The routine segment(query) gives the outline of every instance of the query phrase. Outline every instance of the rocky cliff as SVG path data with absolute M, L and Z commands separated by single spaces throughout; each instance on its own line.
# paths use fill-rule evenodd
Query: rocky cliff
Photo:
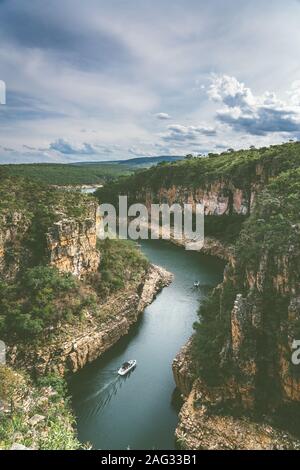
M 63 375 L 66 371 L 74 372 L 101 355 L 121 338 L 137 320 L 140 314 L 160 290 L 171 281 L 171 275 L 159 267 L 151 266 L 139 251 L 129 244 L 114 242 L 101 244 L 103 264 L 97 246 L 97 230 L 99 221 L 98 206 L 96 199 L 74 192 L 60 191 L 30 183 L 21 179 L 6 179 L 1 182 L 0 189 L 7 195 L 0 205 L 0 230 L 0 285 L 2 297 L 0 301 L 0 331 L 8 347 L 7 359 L 11 365 L 42 375 L 53 371 Z
M 49 264 L 58 268 L 60 272 L 68 272 L 80 277 L 97 270 L 100 260 L 100 255 L 96 248 L 96 235 L 98 219 L 96 202 L 81 194 L 55 190 L 34 184 L 21 179 L 0 181 L 0 189 L 5 196 L 0 203 L 0 276 L 4 279 L 13 280 L 20 271 L 37 264 Z
M 22 241 L 29 229 L 30 225 L 30 220 L 24 212 L 20 211 L 10 211 L 8 212 L 3 212 L 0 216 L 0 276 L 6 279 L 13 279 L 18 272 L 23 261 L 27 254 L 26 249 L 22 243 Z
M 194 383 L 193 387 L 182 408 L 179 415 L 179 422 L 175 432 L 175 437 L 178 445 L 181 449 L 192 450 L 300 450 L 300 441 L 295 438 L 291 435 L 277 428 L 266 422 L 257 422 L 246 416 L 242 416 L 238 417 L 226 414 L 220 405 L 222 397 L 208 389 L 199 380 Z
M 283 448 L 295 445 L 285 442 L 269 423 L 269 436 L 266 440 L 265 431 L 255 419 L 262 417 L 299 433 L 297 422 L 300 398 L 299 391 L 300 381 L 299 366 L 292 364 L 293 341 L 299 337 L 300 312 L 300 236 L 298 220 L 299 216 L 295 201 L 299 198 L 300 175 L 298 170 L 280 176 L 260 194 L 251 216 L 245 225 L 235 249 L 235 255 L 225 270 L 223 283 L 215 289 L 211 296 L 200 310 L 200 321 L 196 329 L 196 334 L 174 362 L 173 367 L 176 384 L 187 398 L 180 416 L 180 423 L 176 433 L 178 440 L 183 442 L 183 447 L 208 448 L 268 448 L 272 446 Z M 293 414 L 287 419 L 288 409 L 293 409 Z M 235 429 L 240 429 L 241 436 L 232 433 Z M 252 416 L 245 420 L 242 416 Z M 214 428 L 219 431 L 213 435 Z
M 300 441 L 289 433 L 280 429 L 270 420 L 265 417 L 261 420 L 254 419 L 249 415 L 236 412 L 232 414 L 232 404 L 236 405 L 242 398 L 234 381 L 212 387 L 197 377 L 193 356 L 193 338 L 191 338 L 178 354 L 173 362 L 173 374 L 176 385 L 182 394 L 184 403 L 179 414 L 179 421 L 175 433 L 176 442 L 178 447 L 185 450 L 300 450 Z
M 81 277 L 97 271 L 100 261 L 100 254 L 96 248 L 97 238 L 97 228 L 99 221 L 99 217 L 96 203 L 90 203 L 88 207 L 88 213 L 82 221 L 75 218 L 65 218 L 56 222 L 50 227 L 46 234 L 47 240 L 47 255 L 50 265 L 57 267 L 60 272 L 69 272 L 76 276 Z
M 205 158 L 194 158 L 170 164 L 158 165 L 129 177 L 122 179 L 99 190 L 97 194 L 102 201 L 117 203 L 119 195 L 124 194 L 128 196 L 130 203 L 143 202 L 149 207 L 151 203 L 179 203 L 204 204 L 205 215 L 222 215 L 237 214 L 246 215 L 250 213 L 255 203 L 256 196 L 267 184 L 284 171 L 299 166 L 299 143 L 245 151 L 224 153 L 220 155 L 212 154 Z
M 256 189 L 255 185 L 246 190 L 234 186 L 231 182 L 219 180 L 215 182 L 205 184 L 203 187 L 195 188 L 180 186 L 162 187 L 155 192 L 145 188 L 144 194 L 140 193 L 134 197 L 142 198 L 150 209 L 151 204 L 157 203 L 161 204 L 165 203 L 171 205 L 175 203 L 184 204 L 190 204 L 194 206 L 197 204 L 203 204 L 205 215 L 225 215 L 233 213 L 243 215 L 249 214 L 253 205 L 255 199 Z

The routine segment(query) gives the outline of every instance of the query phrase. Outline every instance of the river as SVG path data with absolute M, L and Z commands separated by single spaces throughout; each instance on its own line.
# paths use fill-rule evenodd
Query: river
M 174 449 L 174 432 L 178 419 L 178 412 L 180 408 L 180 400 L 175 388 L 171 367 L 173 359 L 190 336 L 193 330 L 192 326 L 197 317 L 198 302 L 206 296 L 209 288 L 221 282 L 224 264 L 217 259 L 191 252 L 162 241 L 143 241 L 141 248 L 151 262 L 162 266 L 174 274 L 174 281 L 169 287 L 165 288 L 146 310 L 129 334 L 102 357 L 73 376 L 70 382 L 70 390 L 78 425 L 78 435 L 81 442 L 89 442 L 96 449 L 161 449 L 170 450 Z M 137 367 L 127 378 L 119 377 L 116 372 L 120 365 L 128 359 L 136 359 L 138 363 Z M 194 280 L 200 280 L 201 286 L 198 290 L 192 287 Z

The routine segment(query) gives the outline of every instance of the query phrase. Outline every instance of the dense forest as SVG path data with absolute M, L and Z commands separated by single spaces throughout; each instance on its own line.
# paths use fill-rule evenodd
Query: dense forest
M 1 165 L 0 168 L 7 173 L 8 176 L 17 176 L 27 178 L 33 181 L 46 184 L 63 186 L 72 185 L 95 185 L 110 181 L 122 175 L 130 175 L 133 171 L 133 167 L 128 165 L 123 165 L 104 163 L 100 163 L 98 164 L 89 165 L 55 164 L 37 164 Z

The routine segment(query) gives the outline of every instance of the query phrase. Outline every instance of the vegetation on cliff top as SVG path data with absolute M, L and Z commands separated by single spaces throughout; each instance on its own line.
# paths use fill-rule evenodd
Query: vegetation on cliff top
M 98 316 L 98 308 L 107 298 L 111 294 L 130 285 L 140 283 L 148 270 L 149 263 L 142 253 L 137 250 L 132 242 L 118 240 L 107 240 L 99 243 L 99 247 L 103 255 L 98 272 L 91 274 L 85 279 L 81 280 L 68 273 L 61 273 L 54 267 L 39 265 L 21 272 L 15 280 L 11 281 L 0 280 L 0 337 L 10 344 L 18 339 L 23 341 L 30 342 L 44 338 L 56 333 L 56 328 L 58 324 L 72 323 L 84 321 L 86 309 L 91 314 Z
M 64 379 L 55 375 L 45 376 L 34 383 L 25 375 L 6 366 L 0 365 L 0 449 L 10 449 L 13 444 L 19 444 L 31 449 L 46 450 L 76 450 L 81 448 L 73 427 L 74 422 L 67 394 L 67 388 Z
M 100 184 L 111 181 L 116 178 L 123 175 L 129 175 L 133 172 L 133 168 L 124 164 L 120 165 L 107 163 L 99 163 L 97 164 L 87 165 L 57 164 L 31 164 L 9 165 L 4 165 L 0 166 L 3 172 L 6 172 L 7 176 L 14 177 L 20 177 L 27 178 L 35 182 L 44 184 L 64 186 L 69 185 L 87 185 Z
M 25 178 L 7 177 L 5 173 L 0 178 L 0 217 L 19 212 L 23 212 L 31 221 L 35 216 L 40 218 L 42 222 L 52 223 L 64 217 L 72 217 L 81 218 L 86 217 L 89 213 L 89 206 L 88 201 L 92 201 L 90 197 L 79 192 L 71 192 L 48 187 L 50 186 L 37 183 Z
M 106 298 L 112 293 L 124 288 L 129 283 L 134 283 L 144 275 L 149 267 L 149 262 L 145 256 L 136 248 L 134 243 L 130 241 L 114 239 L 116 240 L 107 239 L 102 241 L 98 240 L 98 247 L 102 255 L 101 262 L 99 268 L 99 276 L 95 275 L 91 276 L 91 281 L 97 292 L 100 296 L 100 298 Z
M 12 342 L 17 338 L 28 341 L 40 336 L 48 335 L 59 322 L 72 322 L 79 321 L 82 317 L 84 308 L 93 306 L 95 302 L 95 295 L 88 291 L 80 281 L 70 274 L 61 274 L 55 267 L 37 266 L 21 273 L 17 280 L 10 282 L 0 281 L 0 336 Z
M 257 149 L 234 151 L 221 154 L 210 154 L 206 157 L 197 157 L 179 161 L 171 164 L 163 163 L 144 171 L 138 171 L 132 176 L 120 178 L 111 184 L 99 189 L 96 194 L 102 202 L 114 202 L 119 194 L 130 194 L 138 200 L 142 190 L 149 189 L 154 193 L 163 187 L 168 188 L 175 186 L 186 188 L 195 188 L 218 181 L 229 181 L 238 188 L 247 188 L 252 183 L 263 181 L 265 183 L 271 178 L 284 171 L 298 167 L 300 162 L 300 143 L 296 142 Z

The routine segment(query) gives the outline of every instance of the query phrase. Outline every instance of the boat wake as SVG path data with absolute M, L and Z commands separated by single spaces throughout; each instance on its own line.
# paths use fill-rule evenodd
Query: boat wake
M 106 405 L 108 405 L 113 397 L 116 395 L 124 383 L 129 376 L 129 374 L 124 377 L 118 375 L 116 370 L 111 371 L 103 371 L 100 377 L 98 377 L 97 383 L 94 384 L 95 392 L 86 397 L 81 401 L 79 403 L 80 408 L 85 410 L 84 416 L 80 417 L 86 420 L 94 418 L 99 415 Z

